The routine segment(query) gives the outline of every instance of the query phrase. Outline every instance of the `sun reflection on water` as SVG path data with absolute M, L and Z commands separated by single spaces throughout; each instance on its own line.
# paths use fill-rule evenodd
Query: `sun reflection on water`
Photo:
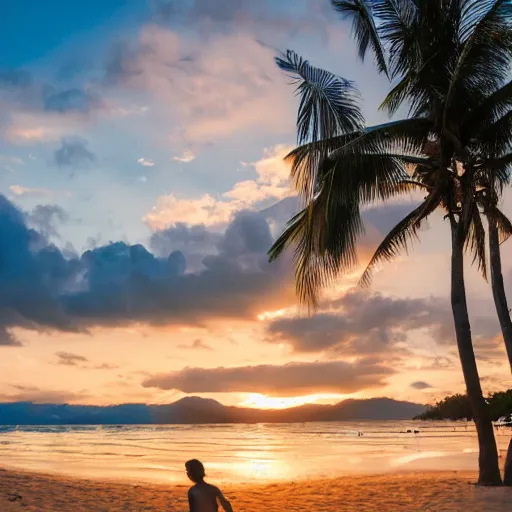
M 236 453 L 233 461 L 229 462 L 218 462 L 210 463 L 209 466 L 216 471 L 221 472 L 228 471 L 236 474 L 237 480 L 241 481 L 264 480 L 287 480 L 294 477 L 294 473 L 289 465 L 283 460 L 262 457 L 249 459 L 243 451 L 241 454 Z
M 448 452 L 438 451 L 431 451 L 429 452 L 420 452 L 397 458 L 391 461 L 391 466 L 398 466 L 408 464 L 415 461 L 424 459 L 444 457 L 450 454 Z

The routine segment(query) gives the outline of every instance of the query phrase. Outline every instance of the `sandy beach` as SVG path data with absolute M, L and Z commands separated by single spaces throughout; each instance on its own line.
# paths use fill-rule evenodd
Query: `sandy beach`
M 416 511 L 443 512 L 461 511 L 468 512 L 509 512 L 512 501 L 512 489 L 499 488 L 495 489 L 483 488 L 472 485 L 476 477 L 475 473 L 457 472 L 434 473 L 406 473 L 364 477 L 346 477 L 330 480 L 317 480 L 256 486 L 225 486 L 224 490 L 237 512 L 280 512 L 284 510 L 292 512 L 373 512 L 377 511 L 410 512 Z M 187 511 L 186 495 L 187 485 L 170 486 L 145 484 L 141 485 L 85 480 L 0 470 L 0 511 L 5 512 L 31 511 L 74 512 L 183 512 Z

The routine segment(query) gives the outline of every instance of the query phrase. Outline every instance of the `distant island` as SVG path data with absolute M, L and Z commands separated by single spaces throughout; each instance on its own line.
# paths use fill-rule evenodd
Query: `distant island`
M 456 394 L 447 397 L 433 405 L 428 407 L 427 410 L 418 415 L 413 419 L 424 420 L 472 420 L 473 416 L 471 406 L 466 395 Z M 512 388 L 504 392 L 498 392 L 490 394 L 486 400 L 489 405 L 490 413 L 492 421 L 495 421 L 502 417 L 509 417 L 512 413 Z
M 164 405 L 134 404 L 126 404 L 107 406 L 96 406 L 57 404 L 39 404 L 28 402 L 0 403 L 0 425 L 103 425 L 144 424 L 197 424 L 256 423 L 293 423 L 362 420 L 403 420 L 410 419 L 425 412 L 426 407 L 420 404 L 384 398 L 376 398 L 363 400 L 349 399 L 334 405 L 325 405 L 313 404 L 278 410 L 270 410 L 225 406 L 214 400 L 195 397 L 187 397 L 173 403 Z

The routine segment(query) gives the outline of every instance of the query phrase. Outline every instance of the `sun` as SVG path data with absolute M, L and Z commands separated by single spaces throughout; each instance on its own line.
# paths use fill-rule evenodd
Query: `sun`
M 293 397 L 272 397 L 261 394 L 250 394 L 247 399 L 239 404 L 240 406 L 245 407 L 261 409 L 282 409 L 304 405 L 319 402 L 329 402 L 333 403 L 340 400 L 341 395 L 322 394 Z

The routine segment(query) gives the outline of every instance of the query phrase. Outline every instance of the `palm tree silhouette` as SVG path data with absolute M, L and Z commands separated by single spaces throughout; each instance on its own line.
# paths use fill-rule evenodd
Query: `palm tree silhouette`
M 409 118 L 369 128 L 365 128 L 354 83 L 315 67 L 291 51 L 277 58 L 277 63 L 295 82 L 300 100 L 297 121 L 298 147 L 289 154 L 294 183 L 305 204 L 270 250 L 270 260 L 277 258 L 288 245 L 294 245 L 297 291 L 301 300 L 315 308 L 320 290 L 357 264 L 356 244 L 364 229 L 360 210 L 368 204 L 417 189 L 425 191 L 424 201 L 393 228 L 377 249 L 361 278 L 361 284 L 368 285 L 375 266 L 409 248 L 426 219 L 440 208 L 450 224 L 452 245 L 451 270 L 451 302 L 459 354 L 479 440 L 479 484 L 501 485 L 496 443 L 487 405 L 483 397 L 472 341 L 464 281 L 463 256 L 465 248 L 472 252 L 482 274 L 486 276 L 484 213 L 489 221 L 493 289 L 502 302 L 504 291 L 500 289 L 494 227 L 503 239 L 512 232 L 510 223 L 497 207 L 503 186 L 507 184 L 512 157 L 509 152 L 512 139 L 512 89 L 507 80 L 512 62 L 512 0 L 331 0 L 335 9 L 351 21 L 361 60 L 371 49 L 379 72 L 386 74 L 395 84 L 381 106 L 393 116 L 402 105 L 409 105 Z

